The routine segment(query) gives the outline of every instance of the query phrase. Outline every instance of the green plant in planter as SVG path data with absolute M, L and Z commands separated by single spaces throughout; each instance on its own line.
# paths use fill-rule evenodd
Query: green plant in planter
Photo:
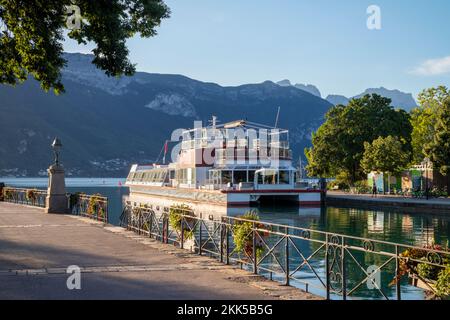
M 4 188 L 3 191 L 4 200 L 13 200 L 15 195 L 15 191 L 13 189 L 9 188 Z
M 408 274 L 411 276 L 418 276 L 435 289 L 433 293 L 438 297 L 448 299 L 450 296 L 450 251 L 446 248 L 434 244 L 424 248 L 440 251 L 449 251 L 448 255 L 444 255 L 440 254 L 444 267 L 437 266 L 427 263 L 427 259 L 428 251 L 414 248 L 406 250 L 399 255 L 404 259 L 400 259 L 400 268 L 399 275 L 395 277 L 391 284 L 397 283 L 403 275 Z M 414 261 L 410 259 L 423 261 L 424 262 Z
M 26 199 L 34 204 L 36 202 L 37 198 L 37 190 L 32 189 L 28 189 L 26 192 Z
M 77 206 L 80 204 L 80 197 L 85 194 L 84 193 L 78 192 L 74 193 L 69 195 L 69 200 L 70 210 L 72 210 Z
M 260 221 L 259 217 L 256 212 L 251 211 L 238 218 L 245 220 L 251 220 L 249 221 L 244 221 L 236 220 L 233 226 L 233 238 L 237 252 L 243 253 L 251 257 L 253 256 L 253 225 L 257 228 L 262 227 L 262 225 L 252 221 Z M 255 251 L 256 249 L 256 257 L 259 261 L 263 256 L 265 252 L 265 249 L 263 245 L 260 241 L 257 241 Z M 260 234 L 262 236 L 266 236 L 264 235 Z
M 98 217 L 102 217 L 103 218 L 105 214 L 105 210 L 102 203 L 104 201 L 101 199 L 102 195 L 100 194 L 94 194 L 89 200 L 88 208 L 87 213 L 90 215 L 94 215 L 96 212 Z
M 419 263 L 417 266 L 417 272 L 419 276 L 425 279 L 429 279 L 433 280 L 438 278 L 439 273 L 442 269 L 438 267 L 425 263 Z M 425 258 L 420 259 L 426 262 L 426 258 Z
M 189 216 L 195 217 L 193 210 L 187 205 L 182 204 L 180 205 L 175 205 L 170 207 L 169 214 L 169 224 L 172 228 L 176 230 L 178 234 L 183 233 L 184 240 L 188 240 L 193 239 L 194 233 L 192 229 L 195 223 L 195 219 L 189 218 Z M 184 218 L 184 224 L 182 222 Z
M 436 282 L 436 295 L 442 299 L 450 299 L 450 263 L 445 269 L 440 272 L 438 278 Z

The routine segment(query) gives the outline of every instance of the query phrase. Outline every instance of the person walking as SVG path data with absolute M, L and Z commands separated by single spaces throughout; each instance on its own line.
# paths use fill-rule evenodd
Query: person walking
M 372 197 L 376 197 L 377 195 L 377 188 L 375 180 L 373 181 L 372 190 Z

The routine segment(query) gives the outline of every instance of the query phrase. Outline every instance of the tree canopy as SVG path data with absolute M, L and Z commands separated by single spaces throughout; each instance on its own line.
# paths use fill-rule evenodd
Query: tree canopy
M 435 124 L 434 129 L 433 139 L 430 143 L 426 145 L 425 149 L 425 153 L 429 156 L 435 168 L 439 170 L 442 175 L 447 176 L 450 174 L 450 96 L 443 101 L 442 106 L 439 110 L 437 114 L 437 120 Z
M 384 138 L 380 137 L 371 143 L 367 142 L 363 143 L 365 149 L 361 165 L 365 172 L 368 173 L 375 171 L 381 173 L 397 174 L 404 170 L 410 162 L 411 154 L 405 151 L 401 142 L 397 137 L 389 136 Z
M 312 148 L 306 149 L 305 154 L 309 162 L 307 169 L 310 176 L 332 177 L 339 174 L 347 176 L 351 183 L 364 178 L 364 171 L 361 164 L 365 149 L 365 142 L 371 143 L 380 137 L 395 136 L 401 142 L 403 150 L 409 154 L 411 150 L 411 133 L 412 129 L 409 114 L 403 110 L 396 110 L 390 106 L 391 100 L 375 94 L 351 100 L 347 106 L 339 105 L 335 106 L 327 113 L 325 122 L 312 137 Z
M 132 75 L 135 71 L 135 66 L 128 59 L 129 52 L 126 45 L 126 40 L 137 34 L 147 38 L 156 35 L 156 27 L 160 25 L 162 19 L 170 17 L 170 10 L 162 0 L 48 0 L 44 1 L 14 0 L 0 0 L 0 83 L 14 85 L 27 79 L 28 75 L 32 75 L 39 82 L 44 90 L 53 89 L 57 93 L 65 90 L 61 80 L 61 70 L 67 62 L 62 58 L 63 50 L 64 31 L 68 31 L 67 36 L 81 44 L 93 43 L 96 47 L 92 50 L 95 56 L 93 63 L 109 76 Z M 81 23 L 79 28 L 69 29 L 67 25 L 68 13 L 67 8 L 71 6 L 79 9 Z
M 435 133 L 435 125 L 437 122 L 440 111 L 443 107 L 444 101 L 450 97 L 450 90 L 443 86 L 428 89 L 420 93 L 418 98 L 419 102 L 419 107 L 412 110 L 411 115 L 411 122 L 413 127 L 412 136 L 412 142 L 414 161 L 415 163 L 419 163 L 426 157 L 430 156 L 426 151 L 425 147 L 429 145 L 433 142 Z

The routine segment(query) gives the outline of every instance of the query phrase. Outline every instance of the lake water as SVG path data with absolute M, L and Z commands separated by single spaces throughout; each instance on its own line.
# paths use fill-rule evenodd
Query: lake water
M 268 207 L 256 208 L 260 216 L 261 220 L 276 223 L 360 237 L 419 246 L 435 243 L 448 246 L 450 235 L 450 217 L 443 215 L 433 215 L 425 212 L 419 213 L 396 212 L 387 210 L 373 210 L 350 208 L 329 207 L 323 208 L 299 208 L 274 206 Z M 68 192 L 76 192 L 80 191 L 90 194 L 99 193 L 109 198 L 109 210 L 110 223 L 118 225 L 122 208 L 122 198 L 128 195 L 128 188 L 123 187 L 124 179 L 80 178 L 66 178 Z M 0 182 L 4 182 L 9 186 L 47 188 L 47 178 L 13 178 L 0 178 Z M 423 292 L 412 288 L 405 293 L 404 298 L 423 298 Z M 394 288 L 383 287 L 393 295 L 395 294 Z M 372 292 L 361 292 L 362 296 L 371 297 Z M 314 248 L 306 248 L 307 253 Z M 244 215 L 246 209 L 240 209 Z

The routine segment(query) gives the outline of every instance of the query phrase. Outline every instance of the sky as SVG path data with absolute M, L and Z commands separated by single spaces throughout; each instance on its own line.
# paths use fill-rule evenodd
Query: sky
M 350 97 L 363 92 L 366 88 L 383 87 L 409 92 L 415 96 L 425 88 L 440 85 L 450 86 L 450 1 L 446 0 L 228 0 L 165 0 L 172 12 L 171 17 L 163 21 L 156 37 L 148 39 L 137 37 L 128 40 L 131 61 L 137 64 L 137 70 L 154 73 L 181 74 L 197 80 L 228 86 L 288 79 L 293 83 L 305 83 L 317 85 L 323 96 L 330 94 L 340 94 Z M 89 53 L 91 46 L 84 47 L 66 39 L 65 51 Z M 376 5 L 380 11 L 379 19 L 368 7 Z M 379 21 L 381 29 L 368 29 L 368 19 L 372 28 Z

